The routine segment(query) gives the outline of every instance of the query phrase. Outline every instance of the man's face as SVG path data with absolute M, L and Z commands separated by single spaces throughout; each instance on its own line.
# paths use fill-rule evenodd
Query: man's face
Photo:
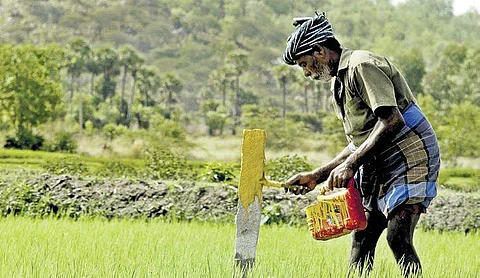
M 299 58 L 296 62 L 298 66 L 299 66 L 303 69 L 305 77 L 311 77 L 312 79 L 320 81 L 325 83 L 330 82 L 332 77 L 330 74 L 331 70 L 327 59 L 323 59 L 317 54 L 319 53 L 315 51 L 313 55 L 304 55 Z

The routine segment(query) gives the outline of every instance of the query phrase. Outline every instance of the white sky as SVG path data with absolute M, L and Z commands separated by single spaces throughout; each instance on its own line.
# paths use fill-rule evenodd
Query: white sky
M 453 5 L 454 13 L 455 15 L 459 15 L 464 13 L 469 10 L 470 7 L 474 7 L 479 13 L 480 11 L 480 0 L 453 0 Z M 404 2 L 407 0 L 392 0 L 393 5 L 394 4 L 402 2 Z

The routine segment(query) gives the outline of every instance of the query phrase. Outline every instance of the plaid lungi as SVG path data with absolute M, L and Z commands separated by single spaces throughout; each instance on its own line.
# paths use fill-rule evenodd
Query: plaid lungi
M 363 198 L 363 204 L 367 210 L 379 210 L 387 216 L 395 208 L 402 204 L 422 204 L 426 209 L 437 193 L 437 179 L 440 167 L 440 155 L 436 136 L 430 124 L 418 106 L 411 102 L 402 113 L 406 124 L 393 140 L 377 155 L 362 166 L 356 176 L 357 185 Z

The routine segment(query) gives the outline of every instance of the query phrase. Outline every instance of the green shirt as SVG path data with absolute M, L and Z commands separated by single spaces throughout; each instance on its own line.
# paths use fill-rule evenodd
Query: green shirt
M 409 103 L 416 101 L 405 79 L 393 64 L 386 58 L 375 54 L 371 52 L 358 50 L 354 51 L 344 48 L 341 53 L 337 75 L 332 82 L 333 104 L 336 115 L 343 123 L 346 136 L 348 141 L 356 147 L 360 146 L 367 138 L 377 122 L 377 118 L 375 114 L 376 109 L 380 107 L 391 106 L 396 106 L 402 112 Z

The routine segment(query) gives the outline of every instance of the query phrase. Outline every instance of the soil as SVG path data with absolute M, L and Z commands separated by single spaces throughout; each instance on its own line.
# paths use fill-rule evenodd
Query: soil
M 73 217 L 80 217 L 84 215 L 91 215 L 108 218 L 162 218 L 184 220 L 233 222 L 237 207 L 237 189 L 234 185 L 190 182 L 165 182 L 149 180 L 143 180 L 78 178 L 66 175 L 62 176 L 53 176 L 44 174 L 33 179 L 29 179 L 25 183 L 31 195 L 28 199 L 30 203 L 38 203 L 29 205 L 30 214 L 55 214 Z M 426 229 L 434 229 L 442 231 L 455 230 L 466 232 L 480 229 L 480 199 L 478 194 L 460 193 L 442 194 L 434 199 L 426 214 L 422 217 L 418 227 Z M 318 193 L 314 191 L 305 195 L 294 195 L 275 188 L 264 188 L 262 200 L 262 223 L 285 223 L 293 225 L 306 225 L 305 207 L 315 202 Z M 11 192 L 5 197 L 5 185 L 0 190 L 4 202 L 18 202 L 18 198 L 25 200 L 25 193 Z M 4 208 L 12 210 L 12 204 L 3 204 Z

